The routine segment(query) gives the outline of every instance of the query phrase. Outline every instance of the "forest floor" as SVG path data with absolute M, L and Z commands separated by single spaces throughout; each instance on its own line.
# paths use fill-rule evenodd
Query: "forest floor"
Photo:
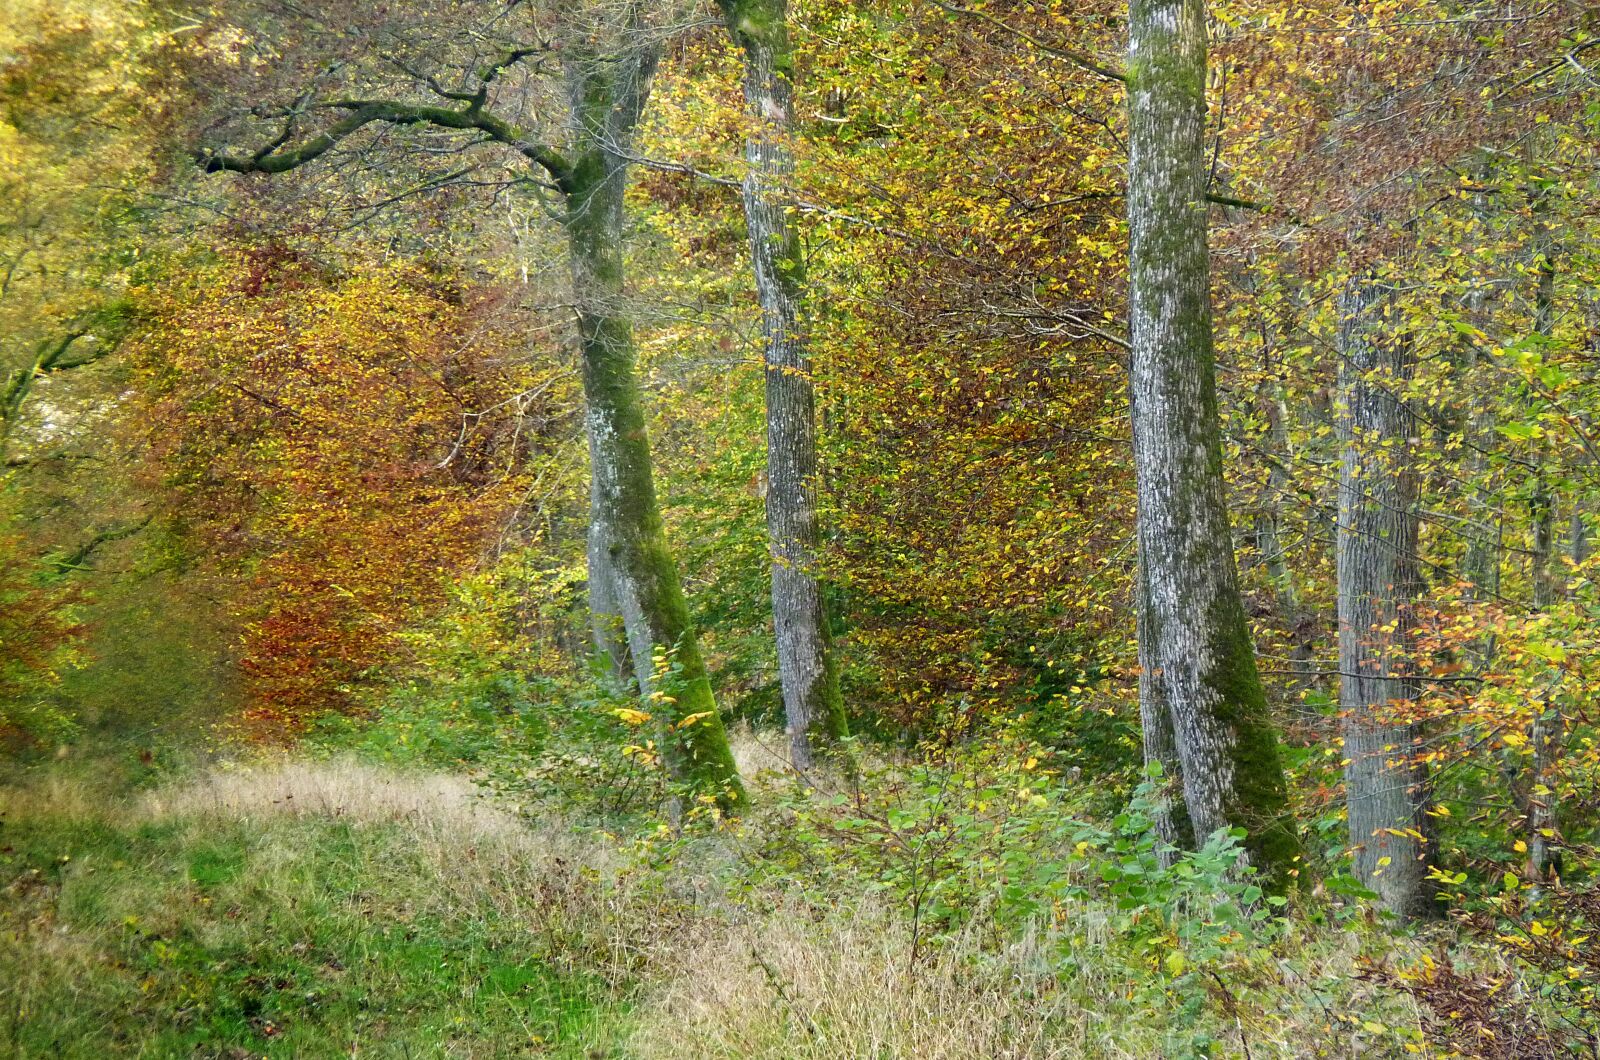
M 930 1057 L 1399 1056 L 1420 1037 L 1418 1012 L 1408 999 L 1385 995 L 1351 974 L 1359 951 L 1385 946 L 1384 935 L 1311 927 L 1243 968 L 1236 993 L 1176 1009 L 1180 995 L 1113 952 L 1117 930 L 1107 910 L 1084 907 L 1073 927 L 1078 954 L 1069 978 L 1042 934 L 1001 942 L 991 923 L 917 954 L 903 923 L 841 880 L 834 898 L 790 894 L 781 875 L 752 884 L 737 866 L 755 850 L 715 838 L 663 855 L 644 840 L 587 830 L 501 802 L 464 775 L 380 766 L 348 757 L 272 757 L 177 767 L 118 746 L 90 755 L 81 750 L 0 775 L 0 1056 L 23 1058 L 334 1057 Z M 1176 1026 L 1195 1047 L 1173 1052 Z M 1294 954 L 1292 972 L 1273 972 L 1284 953 Z

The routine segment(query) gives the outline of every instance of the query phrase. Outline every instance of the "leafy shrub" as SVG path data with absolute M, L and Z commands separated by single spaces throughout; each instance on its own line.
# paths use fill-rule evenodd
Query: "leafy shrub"
M 314 741 L 327 752 L 352 752 L 388 763 L 442 769 L 464 769 L 495 790 L 527 802 L 559 802 L 564 813 L 608 820 L 658 805 L 664 796 L 663 776 L 650 741 L 640 735 L 637 695 L 598 672 L 576 673 L 551 630 L 576 628 L 583 572 L 569 567 L 529 569 L 522 554 L 510 554 L 494 567 L 453 584 L 447 609 L 430 623 L 398 635 L 410 664 L 401 678 L 371 697 L 369 707 L 359 715 L 322 717 Z
M 1160 840 L 1155 823 L 1165 797 L 1159 772 L 1146 777 L 1122 811 L 1105 822 L 1084 814 L 1080 795 L 1052 768 L 1048 750 L 1014 734 L 961 746 L 930 762 L 870 769 L 855 783 L 831 793 L 794 793 L 758 831 L 764 847 L 745 859 L 763 884 L 806 887 L 822 908 L 839 893 L 874 894 L 908 921 L 911 960 L 954 944 L 969 945 L 975 931 L 999 947 L 1035 932 L 1046 935 L 1056 975 L 1066 977 L 1115 967 L 1130 986 L 1129 1003 L 1155 1005 L 1172 1014 L 1172 1055 L 1210 1047 L 1202 1015 L 1214 1002 L 1233 1003 L 1215 992 L 1225 973 L 1256 960 L 1283 935 L 1285 898 L 1265 895 L 1242 860 L 1241 833 L 1220 830 L 1195 852 L 1181 852 Z

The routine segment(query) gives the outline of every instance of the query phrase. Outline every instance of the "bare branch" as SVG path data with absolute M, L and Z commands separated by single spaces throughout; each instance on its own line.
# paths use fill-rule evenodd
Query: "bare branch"
M 950 14 L 964 16 L 982 21 L 1001 29 L 1024 41 L 1040 51 L 1068 62 L 1105 79 L 1126 84 L 1128 79 L 1125 73 L 1086 54 L 1075 50 L 1047 44 L 1027 32 L 980 11 L 961 7 L 935 0 L 933 5 Z

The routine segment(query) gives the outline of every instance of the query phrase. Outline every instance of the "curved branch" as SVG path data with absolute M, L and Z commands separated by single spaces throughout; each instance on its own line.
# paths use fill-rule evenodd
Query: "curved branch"
M 552 44 L 543 43 L 535 46 L 513 49 L 478 71 L 478 78 L 485 89 L 508 69 L 528 58 L 548 54 L 556 50 Z
M 322 104 L 321 108 L 349 111 L 348 115 L 298 147 L 285 148 L 282 138 L 249 155 L 229 155 L 204 147 L 197 152 L 197 160 L 206 172 L 283 173 L 309 163 L 370 124 L 379 123 L 402 126 L 423 124 L 445 129 L 482 132 L 490 140 L 510 147 L 547 171 L 559 186 L 565 187 L 571 176 L 571 165 L 559 152 L 545 144 L 529 140 L 520 130 L 496 116 L 482 110 L 476 102 L 462 109 L 380 100 L 344 100 Z

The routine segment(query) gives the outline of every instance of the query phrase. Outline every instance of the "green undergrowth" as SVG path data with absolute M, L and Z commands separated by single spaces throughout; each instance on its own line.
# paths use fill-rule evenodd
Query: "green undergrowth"
M 270 803 L 241 816 L 149 814 L 136 800 L 89 801 L 61 785 L 52 793 L 0 788 L 4 812 L 0 829 L 0 1055 L 22 1058 L 185 1057 L 609 1056 L 629 1023 L 624 983 L 595 951 L 568 893 L 540 895 L 549 881 L 518 873 L 514 846 L 474 854 L 472 835 L 420 837 L 411 823 L 277 815 Z M 526 893 L 505 895 L 496 884 L 520 885 Z
M 0 1057 L 559 1057 L 986 1060 L 1581 1055 L 1593 1025 L 1591 925 L 1600 921 L 1584 895 L 1550 896 L 1551 912 L 1506 903 L 1499 918 L 1393 925 L 1327 875 L 1282 897 L 1268 894 L 1239 863 L 1239 835 L 1219 832 L 1198 852 L 1176 853 L 1155 838 L 1163 779 L 1152 775 L 1108 815 L 1056 769 L 1049 751 L 1017 733 L 914 758 L 863 746 L 848 775 L 819 771 L 805 787 L 772 766 L 771 736 L 739 731 L 735 742 L 753 802 L 737 824 L 691 810 L 678 830 L 636 805 L 598 826 L 596 799 L 575 800 L 540 778 L 512 785 L 528 754 L 448 765 L 466 727 L 453 718 L 434 733 L 406 712 L 389 720 L 405 741 L 368 731 L 338 747 L 207 763 L 135 749 L 0 768 Z M 1535 1043 L 1544 1053 L 1485 1052 L 1488 1041 Z M 620 748 L 595 748 L 592 770 L 626 758 Z M 552 739 L 549 763 L 568 762 L 575 751 Z M 1511 953 L 1501 941 L 1521 930 L 1528 943 Z

